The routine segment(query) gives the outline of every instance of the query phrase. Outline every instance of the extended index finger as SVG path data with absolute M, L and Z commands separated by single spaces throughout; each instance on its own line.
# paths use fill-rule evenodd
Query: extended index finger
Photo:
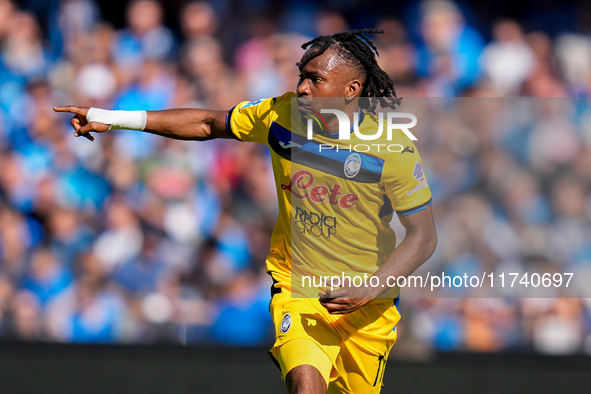
M 79 115 L 86 116 L 87 110 L 87 108 L 74 106 L 62 106 L 60 107 L 55 107 L 52 109 L 56 112 L 68 112 L 73 113 Z

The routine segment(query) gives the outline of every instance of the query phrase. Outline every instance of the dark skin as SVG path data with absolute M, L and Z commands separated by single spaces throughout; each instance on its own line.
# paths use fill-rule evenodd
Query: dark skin
M 433 254 L 437 243 L 437 237 L 431 207 L 427 206 L 424 210 L 405 216 L 399 216 L 400 221 L 407 231 L 404 239 L 390 255 L 386 261 L 372 276 L 379 278 L 379 283 L 387 283 L 387 277 L 409 276 Z M 344 314 L 351 313 L 381 296 L 384 291 L 383 287 L 361 286 L 359 287 L 345 287 L 332 291 L 328 290 L 323 294 L 319 294 L 321 304 L 332 314 Z
M 328 49 L 321 55 L 308 62 L 300 71 L 300 78 L 296 89 L 299 107 L 308 107 L 320 112 L 320 107 L 338 109 L 348 114 L 351 121 L 354 113 L 358 111 L 358 99 L 361 95 L 364 81 L 355 69 L 348 64 L 332 49 Z M 338 120 L 334 115 L 322 114 L 327 122 L 330 133 L 338 132 Z M 317 98 L 322 98 L 322 100 L 313 101 Z M 314 50 L 310 48 L 309 52 Z
M 328 98 L 335 98 L 334 107 L 347 113 L 351 117 L 358 109 L 357 98 L 361 96 L 364 81 L 355 68 L 347 63 L 331 48 L 309 62 L 300 70 L 300 79 L 297 86 L 298 103 L 302 106 L 311 106 L 310 99 L 319 97 Z M 437 241 L 431 206 L 424 210 L 399 218 L 406 231 L 406 237 L 373 276 L 377 276 L 381 283 L 385 283 L 388 276 L 408 276 L 430 257 L 434 251 Z M 174 139 L 203 141 L 218 138 L 232 138 L 225 125 L 226 111 L 216 111 L 196 109 L 173 109 L 158 111 L 149 111 L 145 131 L 151 133 Z M 352 313 L 380 296 L 384 288 L 362 287 L 344 288 L 319 294 L 320 302 L 329 313 L 338 315 Z M 323 394 L 327 389 L 327 383 L 317 369 L 310 365 L 300 365 L 289 372 L 286 377 L 286 385 L 290 393 Z M 93 132 L 101 133 L 108 130 L 109 125 L 97 122 L 87 122 L 86 117 L 89 107 L 68 106 L 53 108 L 58 112 L 69 112 L 74 114 L 71 123 L 75 130 L 74 135 L 94 141 Z M 338 130 L 336 117 L 326 117 L 329 130 Z
M 226 129 L 225 122 L 227 111 L 219 111 L 195 109 L 169 109 L 171 110 L 148 111 L 146 127 L 144 131 L 173 139 L 203 141 L 218 138 L 233 138 Z M 76 115 L 70 121 L 75 131 L 74 136 L 78 137 L 83 136 L 91 141 L 95 141 L 91 133 L 101 133 L 107 131 L 110 126 L 99 122 L 88 122 L 86 116 L 90 107 L 66 106 L 63 107 L 54 107 L 54 111 L 59 112 L 69 112 Z
M 303 106 L 312 104 L 312 98 L 342 98 L 340 109 L 350 115 L 358 111 L 357 98 L 361 96 L 364 80 L 358 75 L 358 71 L 338 57 L 333 49 L 328 49 L 321 55 L 308 62 L 300 71 L 300 78 L 297 88 L 298 103 Z M 400 220 L 406 231 L 406 237 L 390 256 L 385 263 L 373 276 L 377 276 L 381 283 L 386 283 L 388 276 L 408 276 L 432 255 L 435 249 L 437 238 L 431 208 L 426 209 L 407 216 L 401 216 Z M 360 286 L 361 287 L 344 288 L 319 294 L 321 304 L 332 314 L 344 314 L 351 313 L 379 297 L 384 291 L 382 287 Z M 327 118 L 329 129 L 338 130 L 337 117 Z
M 285 377 L 285 381 L 287 389 L 290 394 L 298 393 L 299 394 L 322 394 L 326 393 L 328 387 L 326 382 L 318 369 L 311 365 L 299 365 L 291 370 Z

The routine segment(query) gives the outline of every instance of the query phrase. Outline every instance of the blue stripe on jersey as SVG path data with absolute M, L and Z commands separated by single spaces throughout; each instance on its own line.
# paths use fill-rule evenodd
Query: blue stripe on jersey
M 400 301 L 400 295 L 394 299 L 394 304 L 396 308 L 398 308 Z M 393 331 L 396 331 L 396 327 L 397 329 L 396 325 L 393 329 Z
M 409 215 L 413 213 L 421 211 L 425 209 L 426 209 L 427 204 L 428 206 L 432 206 L 432 199 L 429 200 L 429 201 L 419 206 L 408 210 L 400 211 L 396 211 L 399 216 L 404 216 Z
M 310 142 L 307 138 L 298 134 L 292 132 L 288 129 L 273 121 L 270 128 L 270 134 L 272 134 L 276 140 L 281 142 L 287 144 L 291 141 L 298 143 L 298 144 L 303 145 Z
M 342 178 L 364 183 L 376 183 L 380 181 L 385 161 L 377 157 L 360 152 L 346 150 L 326 149 L 320 150 L 320 143 L 308 140 L 304 136 L 294 133 L 277 123 L 272 122 L 269 132 L 269 145 L 275 153 L 289 160 L 324 172 Z M 345 164 L 352 154 L 360 155 L 361 161 L 358 173 L 350 178 L 346 176 L 344 170 Z
M 361 158 L 361 168 L 377 173 L 381 174 L 385 160 L 359 152 L 344 150 L 337 151 L 336 148 L 330 149 L 324 149 L 320 151 L 320 144 L 315 141 L 310 141 L 305 145 L 301 146 L 300 150 L 321 156 L 327 157 L 333 160 L 341 162 L 344 164 L 348 157 L 353 153 L 357 153 Z M 294 152 L 297 156 L 298 151 Z
M 231 108 L 227 114 L 225 120 L 225 124 L 227 132 L 235 139 L 242 142 L 238 137 L 232 130 L 230 120 L 231 122 L 231 117 L 233 112 L 235 108 L 235 106 Z

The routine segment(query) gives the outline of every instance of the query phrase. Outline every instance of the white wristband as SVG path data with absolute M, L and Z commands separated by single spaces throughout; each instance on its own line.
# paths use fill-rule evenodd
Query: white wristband
M 128 111 L 116 110 L 118 111 L 107 110 L 91 107 L 88 111 L 86 118 L 88 122 L 94 121 L 110 125 L 109 130 L 114 129 L 126 129 L 143 131 L 145 129 L 147 121 L 147 111 Z

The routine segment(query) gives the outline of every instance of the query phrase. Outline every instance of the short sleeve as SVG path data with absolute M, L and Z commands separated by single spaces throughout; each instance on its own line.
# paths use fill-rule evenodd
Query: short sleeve
M 382 177 L 382 181 L 386 194 L 390 200 L 393 209 L 398 215 L 403 216 L 425 209 L 427 205 L 431 205 L 432 198 L 431 193 L 419 153 L 416 147 L 409 138 L 402 142 L 401 140 L 401 152 L 391 153 L 386 160 L 384 171 Z
M 251 102 L 243 102 L 231 109 L 226 117 L 226 127 L 231 134 L 237 139 L 241 141 L 255 142 L 262 144 L 268 144 L 268 138 L 269 128 L 272 122 L 272 108 L 277 100 L 276 98 L 270 98 Z

